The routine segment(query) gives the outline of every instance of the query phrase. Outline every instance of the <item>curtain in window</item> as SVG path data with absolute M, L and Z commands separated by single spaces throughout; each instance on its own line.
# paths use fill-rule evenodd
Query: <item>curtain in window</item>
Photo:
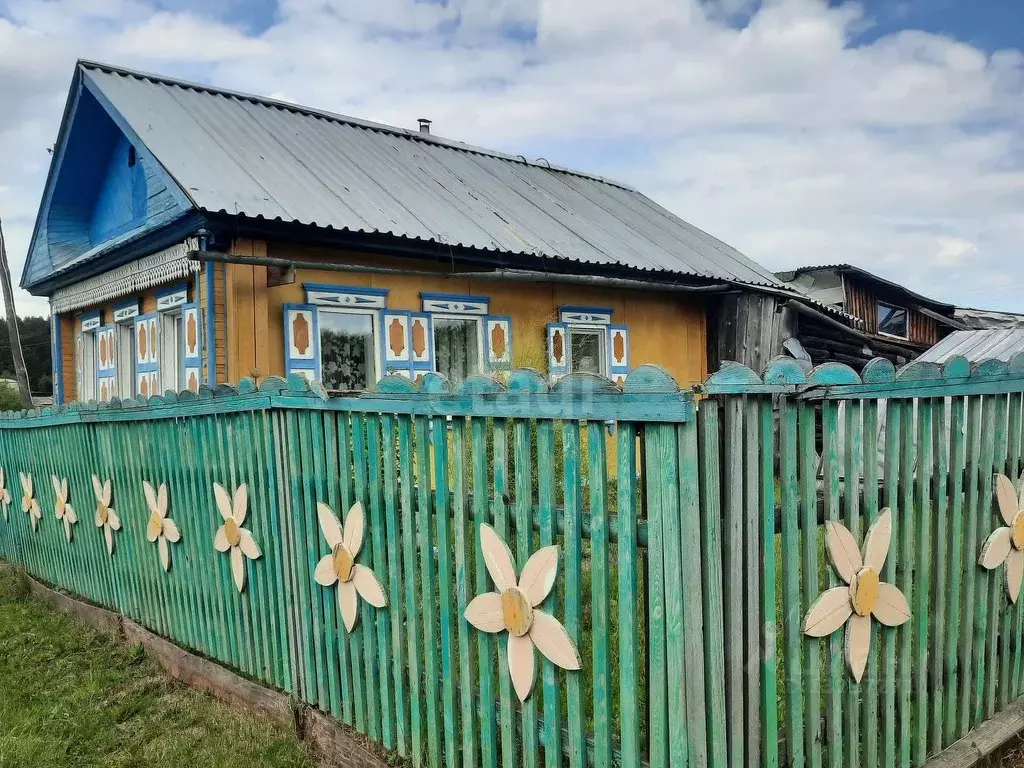
M 320 311 L 320 335 L 323 384 L 327 389 L 345 391 L 367 389 L 375 380 L 373 325 L 372 318 L 368 315 Z
M 479 322 L 475 319 L 452 319 L 435 317 L 433 321 L 437 370 L 452 383 L 459 381 L 479 371 Z

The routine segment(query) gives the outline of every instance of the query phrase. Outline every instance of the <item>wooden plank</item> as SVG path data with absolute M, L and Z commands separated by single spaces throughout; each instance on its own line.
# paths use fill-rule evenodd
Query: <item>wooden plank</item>
M 743 484 L 743 403 L 740 397 L 726 399 L 723 416 L 724 441 L 723 446 L 723 543 L 725 642 L 726 684 L 727 730 L 729 765 L 745 764 L 744 673 L 746 661 L 743 627 L 744 587 L 743 531 L 744 509 Z
M 510 541 L 510 526 L 508 510 L 509 489 L 508 474 L 508 422 L 504 419 L 496 419 L 493 423 L 493 478 L 491 505 L 494 529 L 505 542 Z M 498 643 L 499 728 L 500 733 L 502 764 L 503 768 L 513 768 L 517 761 L 517 731 L 514 713 L 513 693 L 508 664 L 507 633 L 500 633 Z
M 928 753 L 928 721 L 931 693 L 928 686 L 929 632 L 931 621 L 931 485 L 933 458 L 932 417 L 931 400 L 919 400 L 917 404 L 918 414 L 917 436 L 918 458 L 916 470 L 917 487 L 916 491 L 915 540 L 916 553 L 915 574 L 914 612 L 915 656 L 914 668 L 915 692 L 914 761 L 919 764 L 924 762 Z
M 762 746 L 762 758 L 765 768 L 776 768 L 779 764 L 779 722 L 777 638 L 779 634 L 776 591 L 777 575 L 775 521 L 775 434 L 772 402 L 770 398 L 757 398 L 760 402 L 758 420 L 760 435 L 759 470 L 759 485 L 761 497 L 758 507 L 762 526 L 761 537 L 761 556 L 763 580 L 761 591 L 763 626 L 761 635 L 762 655 L 762 730 L 764 734 Z M 719 551 L 708 547 L 709 552 Z
M 862 737 L 861 764 L 866 768 L 876 768 L 879 763 L 878 723 L 879 719 L 879 662 L 882 626 L 873 619 L 871 643 L 863 683 L 862 712 Z M 862 404 L 863 430 L 863 511 L 867 526 L 873 524 L 879 516 L 879 462 L 878 437 L 878 401 L 866 399 Z
M 655 425 L 648 428 L 648 466 L 657 467 L 657 473 L 651 476 L 647 486 L 647 496 L 649 501 L 655 496 L 659 496 L 664 580 L 664 606 L 666 673 L 669 681 L 667 698 L 669 764 L 673 766 L 687 766 L 689 733 L 681 724 L 686 723 L 687 703 L 687 670 L 685 666 L 685 644 L 683 618 L 682 545 L 679 514 L 679 491 L 678 456 L 674 429 L 668 425 Z
M 521 573 L 534 549 L 531 511 L 533 507 L 532 491 L 533 463 L 531 444 L 530 423 L 525 420 L 515 420 L 513 426 L 513 452 L 516 534 L 515 545 L 517 573 Z M 535 768 L 539 762 L 536 695 L 531 695 L 520 707 L 521 757 L 522 765 L 528 768 Z M 601 607 L 605 608 L 604 619 L 607 623 L 607 583 L 605 583 L 604 605 L 600 603 L 601 596 L 598 590 L 592 591 L 594 606 L 594 624 L 599 624 Z M 592 552 L 595 587 L 599 586 L 597 574 L 598 564 L 605 565 L 608 554 L 602 561 L 596 548 Z M 592 496 L 601 494 L 599 509 L 603 509 L 605 488 L 603 482 L 595 489 L 592 479 Z M 595 704 L 595 722 L 601 712 L 597 707 L 599 697 L 597 681 L 595 676 L 594 700 Z M 610 760 L 610 713 L 607 721 L 603 725 L 608 737 L 608 751 Z M 604 469 L 603 441 L 599 447 L 599 461 Z M 605 704 L 611 703 L 609 693 L 606 688 L 603 692 Z M 599 527 L 594 531 L 600 533 Z M 598 427 L 603 430 L 603 424 Z
M 1001 573 L 978 569 L 975 622 L 973 714 L 975 726 L 983 720 L 986 710 L 986 686 L 990 676 L 996 671 L 989 667 L 988 641 L 990 634 L 990 623 L 992 584 Z M 991 499 L 995 422 L 995 400 L 991 397 L 984 397 L 982 402 L 981 445 L 978 473 L 978 502 L 975 525 L 978 531 L 978 541 L 983 542 L 999 519 L 993 513 Z
M 913 606 L 914 568 L 913 550 L 914 530 L 914 477 L 916 437 L 913 404 L 907 403 L 900 406 L 901 425 L 900 490 L 900 510 L 904 510 L 899 523 L 898 557 L 897 586 L 903 591 L 909 605 Z M 898 686 L 899 738 L 899 761 L 901 765 L 910 765 L 913 752 L 912 726 L 916 724 L 911 710 L 913 665 L 912 645 L 915 622 L 909 622 L 895 630 L 899 635 Z
M 804 702 L 802 692 L 802 610 L 800 592 L 800 561 L 798 520 L 799 510 L 798 506 L 797 413 L 796 403 L 783 398 L 780 403 L 779 425 L 781 502 L 782 506 L 782 562 L 783 628 L 785 643 L 786 697 L 786 741 L 789 751 L 789 765 L 800 768 L 806 764 L 804 736 Z
M 901 630 L 883 632 L 882 644 L 883 712 L 881 762 L 884 767 L 896 765 L 897 740 L 896 722 L 897 638 Z M 899 491 L 902 438 L 902 411 L 904 404 L 897 401 L 887 401 L 885 417 L 884 495 L 885 505 L 892 510 L 899 510 Z M 888 555 L 881 574 L 883 581 L 901 586 L 899 565 L 899 534 L 906 521 L 893 513 L 893 526 Z
M 429 763 L 432 768 L 440 767 L 443 736 L 440 721 L 441 693 L 439 689 L 441 673 L 437 667 L 438 629 L 437 604 L 437 579 L 435 570 L 431 470 L 430 424 L 428 419 L 418 416 L 415 420 L 416 448 L 416 477 L 418 493 L 416 524 L 417 547 L 420 557 L 421 600 L 420 609 L 422 619 L 424 692 L 426 697 L 426 722 Z
M 411 418 L 400 416 L 398 422 L 398 438 L 401 487 L 401 534 L 403 546 L 403 578 L 405 589 L 405 609 L 410 708 L 410 727 L 413 764 L 418 767 L 424 765 L 424 726 L 422 715 L 425 706 L 422 688 L 422 647 L 419 640 L 420 602 L 421 596 L 418 592 L 418 570 L 416 561 L 417 543 L 414 506 L 413 501 L 415 489 L 413 432 Z
M 933 542 L 934 584 L 933 591 L 934 613 L 930 631 L 933 642 L 930 652 L 930 672 L 929 689 L 932 702 L 929 743 L 929 754 L 939 753 L 945 744 L 943 738 L 945 719 L 943 708 L 946 702 L 948 679 L 944 673 L 946 668 L 945 644 L 948 638 L 955 637 L 955 632 L 947 635 L 949 620 L 947 603 L 949 598 L 947 587 L 950 579 L 947 545 L 951 537 L 947 489 L 950 457 L 949 420 L 945 400 L 939 399 L 932 403 L 933 419 L 933 453 L 935 472 L 935 494 L 929 508 L 924 509 L 927 515 L 930 510 L 934 516 L 932 527 L 934 533 Z
M 811 404 L 803 402 L 797 405 L 797 468 L 799 486 L 802 545 L 803 600 L 799 614 L 803 616 L 810 605 L 823 590 L 819 581 L 819 564 L 817 527 L 815 445 L 816 423 L 816 408 Z M 803 689 L 805 708 L 804 749 L 807 765 L 818 768 L 823 764 L 821 703 L 821 640 L 809 639 L 804 642 L 803 670 L 804 674 Z
M 709 762 L 708 735 L 708 695 L 706 691 L 702 567 L 703 556 L 700 545 L 694 543 L 701 542 L 698 436 L 696 423 L 691 421 L 675 427 L 678 453 L 679 509 L 683 596 L 683 606 L 688 746 L 688 765 L 707 766 Z M 748 715 L 748 740 L 757 745 L 760 739 L 760 718 L 757 698 L 760 694 L 758 682 L 760 673 L 757 665 L 751 665 L 747 679 L 753 678 L 754 684 L 747 689 L 755 697 Z M 754 643 L 752 658 L 758 658 L 760 622 L 757 616 L 757 621 L 746 628 Z M 748 514 L 747 519 L 757 526 L 760 517 Z M 759 596 L 755 581 L 753 599 L 756 605 Z M 758 558 L 756 551 L 751 559 Z
M 636 448 L 637 428 L 631 422 L 618 423 L 616 432 L 617 484 L 617 510 L 616 522 L 618 533 L 616 552 L 618 567 L 618 593 L 620 753 L 622 766 L 639 766 L 641 759 L 639 701 L 642 694 L 638 671 L 639 645 L 638 621 L 637 462 Z M 544 733 L 546 768 L 556 768 L 560 763 L 560 754 L 548 750 L 549 738 L 553 743 L 560 734 L 558 725 L 558 693 L 552 673 L 550 690 L 548 683 L 548 668 L 553 666 L 547 661 L 544 666 Z M 554 539 L 554 523 L 552 511 L 554 496 L 550 462 L 540 461 L 539 468 L 538 491 L 543 520 L 541 527 L 541 546 L 550 545 Z M 554 442 L 550 422 L 543 421 L 538 424 L 538 456 L 554 456 Z
M 624 765 L 639 764 L 640 749 L 637 710 L 638 686 L 636 667 L 637 652 L 636 627 L 636 544 L 630 541 L 630 529 L 635 538 L 636 517 L 628 512 L 635 509 L 635 445 L 636 427 L 620 423 L 618 437 L 619 475 L 618 479 L 620 536 L 618 540 L 619 564 L 620 651 L 621 747 Z M 555 515 L 556 487 L 555 466 L 556 448 L 554 422 L 544 419 L 537 422 L 537 456 L 553 459 L 538 461 L 538 501 L 540 512 L 540 547 L 549 546 L 556 542 L 556 524 Z M 556 666 L 545 658 L 542 662 L 543 700 L 543 743 L 546 768 L 559 768 L 562 764 L 561 690 Z M 554 615 L 558 615 L 559 587 L 557 583 L 541 607 Z
M 973 689 L 975 670 L 974 663 L 975 615 L 977 595 L 978 568 L 968 567 L 964 569 L 964 608 L 962 612 L 960 643 L 960 695 L 959 702 L 960 712 L 958 734 L 961 738 L 971 729 L 974 720 Z M 967 489 L 964 514 L 965 543 L 964 564 L 975 564 L 980 544 L 978 534 L 979 477 L 981 446 L 981 397 L 972 397 L 967 399 L 967 463 L 966 467 Z
M 582 512 L 580 480 L 582 474 L 580 432 L 579 422 L 563 421 L 563 445 L 564 499 L 566 522 L 565 538 L 564 601 L 564 625 L 570 637 L 580 639 L 582 630 L 582 557 L 581 546 Z M 583 688 L 581 675 L 568 675 L 564 677 L 567 701 L 567 723 L 566 745 L 570 767 L 581 768 L 585 765 L 585 712 L 583 706 Z M 657 738 L 660 745 L 667 744 L 667 736 L 663 724 Z M 664 662 L 658 671 L 661 677 L 648 679 L 664 679 Z M 653 728 L 651 737 L 653 746 L 655 737 Z M 655 756 L 651 755 L 651 762 L 654 767 Z
M 466 768 L 475 768 L 477 760 L 474 717 L 473 648 L 471 641 L 473 629 L 463 618 L 471 597 L 469 583 L 471 576 L 468 558 L 473 536 L 472 525 L 467 525 L 468 511 L 466 505 L 468 496 L 467 479 L 468 458 L 466 452 L 466 421 L 456 420 L 452 423 L 451 440 L 451 462 L 454 571 L 456 606 L 457 615 L 453 618 L 458 658 L 459 708 L 459 727 L 461 738 L 461 761 Z
M 748 764 L 761 763 L 761 668 L 750 661 L 761 657 L 761 637 L 763 624 L 761 613 L 761 584 L 763 577 L 761 551 L 761 516 L 753 512 L 761 508 L 761 469 L 759 461 L 761 435 L 759 397 L 744 398 L 743 406 L 744 494 L 743 537 L 744 541 L 744 585 L 745 601 L 744 614 L 746 658 L 745 671 L 745 720 L 746 724 L 745 749 Z M 686 472 L 684 477 L 697 477 L 696 472 Z M 688 431 L 689 427 L 678 427 L 681 432 Z M 694 540 L 684 536 L 684 542 Z
M 964 553 L 964 517 L 963 482 L 968 441 L 965 436 L 966 422 L 966 407 L 963 398 L 953 398 L 950 404 L 949 429 L 950 438 L 949 497 L 949 564 L 948 609 L 945 633 L 947 641 L 945 656 L 946 699 L 944 705 L 944 715 L 943 744 L 953 743 L 959 734 L 958 709 L 962 700 L 959 695 L 957 654 L 961 646 L 961 600 L 964 592 L 961 588 L 964 572 L 974 566 L 973 551 Z
M 481 524 L 491 524 L 490 505 L 490 480 L 487 457 L 487 424 L 484 418 L 473 418 L 471 422 L 471 443 L 474 527 L 473 538 L 475 594 L 495 590 L 484 564 L 479 535 Z M 493 703 L 495 699 L 494 685 L 495 643 L 491 635 L 477 631 L 478 662 L 481 764 L 485 768 L 496 768 L 498 759 L 497 738 Z
M 863 541 L 866 527 L 861 524 L 860 495 L 853 490 L 859 488 L 861 470 L 864 464 L 863 451 L 863 428 L 861 403 L 857 401 L 846 401 L 844 405 L 844 463 L 843 478 L 846 526 L 859 544 Z M 846 720 L 846 745 L 847 765 L 854 766 L 858 760 L 861 746 L 860 709 L 860 685 L 847 675 L 846 697 L 844 709 Z

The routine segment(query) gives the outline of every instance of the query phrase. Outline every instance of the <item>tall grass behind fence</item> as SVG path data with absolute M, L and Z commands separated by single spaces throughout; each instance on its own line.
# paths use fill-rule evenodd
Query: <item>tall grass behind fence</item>
M 895 370 L 876 360 L 861 374 L 830 364 L 805 375 L 792 361 L 775 361 L 762 376 L 733 365 L 709 379 L 697 404 L 660 369 L 644 366 L 631 373 L 623 390 L 592 376 L 568 376 L 550 389 L 534 372 L 513 371 L 505 384 L 474 377 L 453 390 L 432 374 L 416 389 L 406 380 L 384 379 L 373 394 L 330 400 L 298 379 L 103 406 L 88 405 L 0 417 L 0 461 L 14 502 L 0 525 L 0 554 L 60 588 L 89 599 L 339 718 L 416 765 L 499 766 L 910 766 L 919 764 L 1021 695 L 1024 619 L 1006 598 L 1003 571 L 978 568 L 980 546 L 1001 521 L 991 492 L 995 472 L 1017 478 L 1022 468 L 1023 360 L 969 369 L 964 361 Z M 542 545 L 558 545 L 557 586 L 542 607 L 560 620 L 580 649 L 582 670 L 562 672 L 539 655 L 533 694 L 520 704 L 508 674 L 506 635 L 481 634 L 462 618 L 469 601 L 494 587 L 482 560 L 478 530 L 487 522 L 507 541 L 519 570 Z M 846 670 L 842 630 L 816 641 L 802 635 L 804 614 L 822 590 L 841 584 L 826 560 L 825 522 L 841 521 L 859 542 L 885 506 L 892 509 L 895 529 L 882 577 L 907 596 L 913 618 L 896 630 L 874 623 L 870 656 L 860 684 Z M 367 534 L 357 561 L 377 573 L 389 602 L 382 610 L 360 603 L 358 624 L 347 634 L 332 589 L 314 582 L 314 567 L 329 550 L 316 520 L 319 501 L 343 517 L 356 500 L 365 505 Z M 215 551 L 212 537 L 221 523 L 212 484 L 249 487 L 248 529 L 262 548 L 262 558 L 246 562 L 248 588 L 236 591 L 227 555 Z M 182 531 L 169 574 L 162 571 L 156 545 L 147 541 L 143 480 L 169 485 L 169 513 Z M 93 475 L 113 481 L 113 505 L 124 522 L 111 557 L 94 523 Z M 69 544 L 55 515 L 50 476 L 67 477 L 79 520 Z M 44 516 L 36 533 L 20 506 L 19 473 L 31 473 Z

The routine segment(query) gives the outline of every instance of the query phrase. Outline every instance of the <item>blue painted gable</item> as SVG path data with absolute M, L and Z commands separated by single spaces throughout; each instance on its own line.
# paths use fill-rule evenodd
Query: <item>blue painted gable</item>
M 187 195 L 163 168 L 131 128 L 90 81 L 88 73 L 79 67 L 76 72 L 53 158 L 21 282 L 22 287 L 30 288 L 77 264 L 101 259 L 120 245 L 151 233 L 177 221 L 195 208 Z

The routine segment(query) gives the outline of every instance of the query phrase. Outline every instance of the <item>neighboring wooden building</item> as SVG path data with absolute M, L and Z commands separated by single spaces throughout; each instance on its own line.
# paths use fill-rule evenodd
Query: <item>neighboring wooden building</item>
M 75 72 L 21 285 L 52 300 L 56 402 L 143 395 L 291 373 L 321 380 L 330 391 L 362 390 L 387 373 L 416 378 L 435 370 L 454 380 L 517 366 L 535 366 L 553 377 L 586 370 L 621 381 L 632 366 L 649 362 L 665 366 L 681 384 L 700 381 L 723 358 L 759 367 L 782 348 L 778 333 L 754 343 L 736 330 L 737 304 L 755 304 L 774 319 L 778 303 L 799 295 L 738 251 L 686 223 L 624 184 L 435 137 L 425 128 L 409 131 L 247 95 L 81 61 Z
M 914 359 L 953 330 L 963 327 L 954 316 L 955 306 L 928 298 L 858 267 L 846 264 L 833 265 L 801 267 L 795 270 L 777 273 L 777 277 L 815 301 L 832 309 L 835 314 L 827 316 L 805 303 L 790 303 L 786 306 L 794 311 L 795 329 L 792 334 L 815 365 L 829 360 L 840 362 L 859 368 L 873 357 L 885 357 L 899 365 Z

